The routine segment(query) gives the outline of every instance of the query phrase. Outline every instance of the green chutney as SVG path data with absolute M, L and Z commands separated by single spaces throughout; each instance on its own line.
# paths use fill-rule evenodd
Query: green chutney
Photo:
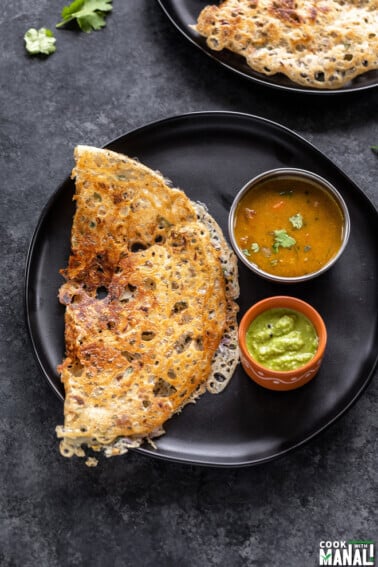
M 253 320 L 246 333 L 246 343 L 248 351 L 257 362 L 266 368 L 277 371 L 289 371 L 303 366 L 312 359 L 318 349 L 318 338 L 315 328 L 308 318 L 298 311 L 285 308 L 272 308 L 262 313 Z

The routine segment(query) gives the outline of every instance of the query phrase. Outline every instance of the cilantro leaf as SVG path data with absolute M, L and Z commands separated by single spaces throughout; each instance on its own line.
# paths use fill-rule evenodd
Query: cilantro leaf
M 71 21 L 76 19 L 77 22 L 81 30 L 87 33 L 91 32 L 93 30 L 98 30 L 104 27 L 106 24 L 105 18 L 107 14 L 105 13 L 112 10 L 111 0 L 75 0 L 68 6 L 64 7 L 61 14 L 62 20 L 55 26 L 58 28 L 62 27 Z
M 279 230 L 275 230 L 274 233 L 274 240 L 273 249 L 276 253 L 277 252 L 279 247 L 287 248 L 291 248 L 292 246 L 296 244 L 296 240 L 288 234 L 286 230 L 285 229 L 281 229 Z
M 246 256 L 251 256 L 251 252 L 255 253 L 259 252 L 260 248 L 259 244 L 257 242 L 253 242 L 249 248 L 242 249 L 243 254 Z
M 49 55 L 55 52 L 56 48 L 55 44 L 56 40 L 53 35 L 52 31 L 46 28 L 41 28 L 38 30 L 34 28 L 30 28 L 24 35 L 25 47 L 29 54 L 34 55 L 42 54 L 45 55 Z
M 289 220 L 294 228 L 298 229 L 302 228 L 303 224 L 303 216 L 299 213 L 297 213 L 289 218 Z

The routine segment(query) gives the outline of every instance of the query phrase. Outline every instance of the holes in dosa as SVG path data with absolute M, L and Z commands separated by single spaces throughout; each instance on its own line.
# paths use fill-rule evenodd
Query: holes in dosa
M 175 342 L 174 347 L 175 351 L 179 354 L 183 352 L 188 349 L 193 339 L 191 334 L 184 334 Z
M 134 297 L 137 287 L 129 283 L 125 288 L 119 298 L 119 301 L 123 303 L 127 303 L 130 299 Z
M 129 377 L 133 374 L 134 370 L 133 367 L 130 366 L 122 373 L 117 376 L 116 375 L 116 380 L 119 382 L 124 379 L 128 378 Z
M 177 377 L 177 376 L 174 370 L 173 369 L 169 369 L 167 373 L 167 377 L 171 379 L 171 380 L 175 380 Z
M 144 281 L 144 285 L 145 289 L 151 290 L 152 291 L 156 289 L 156 282 L 151 278 L 146 278 Z
M 121 351 L 121 355 L 129 362 L 131 362 L 133 361 L 141 358 L 141 354 L 139 353 L 133 352 L 135 353 L 126 350 L 122 350 L 124 351 Z
M 172 314 L 175 314 L 180 313 L 186 309 L 188 308 L 188 303 L 185 301 L 179 301 L 175 303 L 172 310 Z
M 175 387 L 171 384 L 162 378 L 159 378 L 155 384 L 153 391 L 154 396 L 159 397 L 169 397 L 175 393 L 177 391 Z
M 105 286 L 101 286 L 97 288 L 96 293 L 96 299 L 101 300 L 102 300 L 107 297 L 108 293 L 108 291 L 106 287 Z
M 100 194 L 96 192 L 94 192 L 92 196 L 93 200 L 93 201 L 97 202 L 101 202 L 102 200 L 102 198 Z
M 170 227 L 173 226 L 171 222 L 170 222 L 165 218 L 161 216 L 158 216 L 157 219 L 158 225 L 158 229 L 162 230 Z
M 133 243 L 132 243 L 130 248 L 131 250 L 131 252 L 135 253 L 147 249 L 147 245 L 141 242 L 135 242 Z
M 155 332 L 151 331 L 143 331 L 141 334 L 141 339 L 144 341 L 150 341 L 155 338 L 156 335 Z
M 314 74 L 314 76 L 315 80 L 319 82 L 324 82 L 325 80 L 325 76 L 324 72 L 320 71 L 319 71 Z
M 199 351 L 203 351 L 204 348 L 203 343 L 203 338 L 201 337 L 197 337 L 194 342 L 194 344 L 195 348 Z
M 72 364 L 68 365 L 71 374 L 76 377 L 80 377 L 82 375 L 84 368 L 84 366 L 77 360 Z
M 226 378 L 222 373 L 218 372 L 217 372 L 215 373 L 214 374 L 214 380 L 217 382 L 222 383 L 224 382 Z

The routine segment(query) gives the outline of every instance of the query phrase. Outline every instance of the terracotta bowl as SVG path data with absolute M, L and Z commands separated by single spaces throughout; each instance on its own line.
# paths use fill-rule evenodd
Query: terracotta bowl
M 272 390 L 285 391 L 296 389 L 304 385 L 314 378 L 320 367 L 323 358 L 327 340 L 327 331 L 323 320 L 319 313 L 309 304 L 297 298 L 286 296 L 274 296 L 262 300 L 252 306 L 243 316 L 239 326 L 238 336 L 239 340 L 241 362 L 245 371 L 251 379 L 261 386 Z M 246 334 L 249 327 L 253 320 L 259 315 L 272 308 L 285 308 L 300 312 L 310 320 L 316 330 L 318 337 L 318 347 L 316 352 L 312 359 L 302 366 L 293 370 L 283 371 L 272 370 L 265 367 L 255 360 L 249 352 L 246 345 Z

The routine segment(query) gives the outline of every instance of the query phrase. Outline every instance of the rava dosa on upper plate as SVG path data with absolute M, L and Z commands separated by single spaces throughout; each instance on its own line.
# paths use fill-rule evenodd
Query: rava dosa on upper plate
M 194 27 L 198 33 L 205 37 L 208 46 L 215 51 L 227 49 L 243 57 L 250 68 L 264 75 L 284 74 L 295 83 L 308 87 L 320 89 L 336 89 L 345 86 L 354 78 L 373 69 L 378 69 L 378 0 L 226 0 L 218 5 L 208 5 L 202 10 Z

